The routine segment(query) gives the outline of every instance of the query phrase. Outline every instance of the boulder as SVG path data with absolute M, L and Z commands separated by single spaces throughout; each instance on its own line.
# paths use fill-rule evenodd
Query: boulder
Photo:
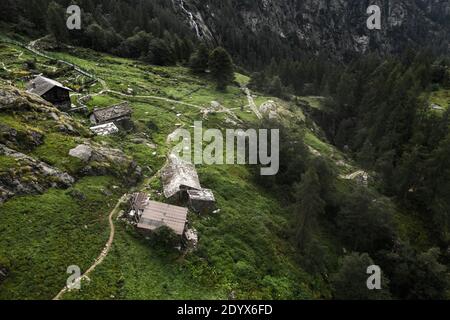
M 84 162 L 89 162 L 90 158 L 91 160 L 93 150 L 92 149 L 89 145 L 83 144 L 82 145 L 78 145 L 76 148 L 70 150 L 69 153 L 70 156 L 77 158 L 83 161 Z

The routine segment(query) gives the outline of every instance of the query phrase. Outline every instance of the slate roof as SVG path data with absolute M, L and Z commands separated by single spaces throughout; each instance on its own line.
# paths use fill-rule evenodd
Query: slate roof
M 170 198 L 176 194 L 180 191 L 182 187 L 187 187 L 187 188 L 200 190 L 201 188 L 198 175 L 194 165 L 185 161 L 184 161 L 173 154 L 169 155 L 168 163 L 161 171 L 161 177 L 163 185 L 164 192 L 165 198 Z
M 72 91 L 72 90 L 66 87 L 59 82 L 42 76 L 37 76 L 36 78 L 30 81 L 27 85 L 27 92 L 35 94 L 41 96 L 43 95 L 55 87 L 58 87 L 65 90 Z
M 115 119 L 118 119 L 123 117 L 127 117 L 131 116 L 132 112 L 132 110 L 130 107 L 128 102 L 125 102 L 105 108 L 101 109 L 95 109 L 92 114 L 93 114 L 97 122 L 100 123 L 109 122 Z
M 184 232 L 186 221 L 187 223 L 187 217 L 188 209 L 186 208 L 171 205 L 154 201 L 149 201 L 144 208 L 142 215 L 137 226 L 138 228 L 152 231 L 158 229 L 159 227 L 166 226 L 174 231 L 178 235 L 182 236 Z

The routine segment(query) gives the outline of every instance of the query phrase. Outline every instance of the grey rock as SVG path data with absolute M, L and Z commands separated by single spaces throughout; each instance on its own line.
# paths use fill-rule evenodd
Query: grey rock
M 90 158 L 91 160 L 93 150 L 92 149 L 90 146 L 84 144 L 80 144 L 82 145 L 79 145 L 75 148 L 70 150 L 69 153 L 70 156 L 77 158 L 85 162 L 89 162 Z

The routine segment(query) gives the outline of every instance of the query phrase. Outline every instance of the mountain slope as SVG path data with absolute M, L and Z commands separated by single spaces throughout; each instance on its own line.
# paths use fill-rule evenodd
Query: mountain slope
M 264 54 L 264 47 L 268 46 L 276 52 L 275 44 L 281 43 L 285 47 L 295 51 L 302 50 L 314 53 L 320 51 L 327 52 L 332 58 L 342 58 L 349 54 L 362 53 L 370 49 L 384 54 L 391 53 L 398 53 L 404 48 L 419 48 L 424 46 L 438 48 L 442 51 L 449 52 L 450 16 L 450 5 L 448 1 L 432 0 L 367 1 L 283 0 L 229 1 L 209 0 L 205 1 L 187 0 L 174 0 L 174 4 L 184 3 L 184 7 L 191 11 L 194 18 L 189 17 L 190 22 L 196 21 L 201 30 L 205 30 L 204 34 L 206 39 L 211 38 L 207 35 L 211 32 L 216 40 L 225 43 L 227 47 L 237 51 L 254 50 L 256 54 Z M 366 11 L 369 5 L 378 4 L 382 11 L 382 31 L 369 31 L 366 26 L 367 15 Z M 258 47 L 252 48 L 255 43 Z
M 109 233 L 107 215 L 123 192 L 144 188 L 156 198 L 161 189 L 159 177 L 154 175 L 162 166 L 170 146 L 166 144 L 167 137 L 180 123 L 188 127 L 196 120 L 204 120 L 204 127 L 227 128 L 236 120 L 250 123 L 257 120 L 248 105 L 247 97 L 236 84 L 231 86 L 227 93 L 218 93 L 210 80 L 193 76 L 183 67 L 157 67 L 130 60 L 113 57 L 83 49 L 72 48 L 70 52 L 51 52 L 51 56 L 63 59 L 95 74 L 111 91 L 106 93 L 100 82 L 86 85 L 74 70 L 67 70 L 60 64 L 54 66 L 59 73 L 58 80 L 72 86 L 78 83 L 79 93 L 73 93 L 72 100 L 77 105 L 81 94 L 89 109 L 125 100 L 130 102 L 134 111 L 135 130 L 119 136 L 93 137 L 88 132 L 89 121 L 82 115 L 65 115 L 41 100 L 6 85 L 7 81 L 20 88 L 25 83 L 11 75 L 20 73 L 26 75 L 38 71 L 51 69 L 53 62 L 16 45 L 2 43 L 0 53 L 8 71 L 0 78 L 2 94 L 15 98 L 1 101 L 0 122 L 10 124 L 21 131 L 32 130 L 42 133 L 42 141 L 25 149 L 19 149 L 22 144 L 7 140 L 9 147 L 22 150 L 28 156 L 53 166 L 72 175 L 75 180 L 72 186 L 54 185 L 50 188 L 14 194 L 0 206 L 0 257 L 11 263 L 7 277 L 0 286 L 0 298 L 52 299 L 65 284 L 66 268 L 70 265 L 79 265 L 83 272 L 103 248 Z M 179 252 L 155 247 L 126 223 L 116 221 L 116 237 L 110 254 L 83 285 L 82 291 L 69 293 L 64 298 L 142 299 L 195 298 L 228 298 L 230 294 L 238 298 L 265 298 L 282 299 L 325 297 L 329 295 L 326 290 L 319 290 L 315 279 L 300 268 L 295 248 L 286 238 L 284 229 L 289 227 L 292 217 L 276 198 L 253 182 L 251 169 L 241 166 L 205 166 L 198 169 L 203 186 L 213 188 L 221 213 L 204 219 L 190 213 L 190 222 L 200 232 L 200 247 L 196 252 L 181 257 Z M 84 170 L 88 165 L 69 156 L 69 150 L 82 143 L 88 144 L 100 152 L 106 147 L 127 155 L 121 163 L 108 166 L 103 161 L 89 164 L 95 170 Z M 122 167 L 126 171 L 130 163 L 128 157 L 135 160 L 143 170 L 144 184 L 128 181 L 129 173 L 115 170 Z M 212 101 L 219 101 L 228 111 L 212 113 L 206 118 L 197 106 L 209 107 Z M 36 57 L 36 71 L 29 71 L 21 61 Z M 59 121 L 72 124 L 74 131 L 60 131 Z M 12 169 L 9 161 L 3 161 L 2 174 L 9 175 Z M 132 88 L 136 95 L 127 95 L 128 88 Z M 24 167 L 19 162 L 18 173 Z M 26 121 L 34 118 L 32 126 Z M 9 102 L 24 99 L 22 103 Z

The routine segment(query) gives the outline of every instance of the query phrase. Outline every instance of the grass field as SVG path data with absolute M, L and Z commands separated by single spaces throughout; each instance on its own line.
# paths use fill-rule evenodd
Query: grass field
M 214 189 L 221 212 L 215 216 L 201 217 L 190 213 L 190 224 L 199 230 L 200 242 L 198 250 L 185 256 L 180 253 L 155 246 L 123 222 L 116 222 L 117 232 L 111 253 L 83 285 L 82 291 L 67 293 L 65 299 L 204 299 L 227 298 L 232 294 L 241 299 L 254 298 L 294 299 L 320 297 L 318 281 L 302 271 L 294 250 L 287 236 L 291 217 L 289 211 L 271 195 L 256 186 L 248 167 L 238 166 L 199 166 L 201 185 Z M 217 92 L 214 83 L 208 79 L 194 76 L 184 67 L 159 67 L 146 65 L 140 62 L 105 55 L 82 49 L 77 49 L 70 53 L 52 52 L 52 57 L 69 61 L 105 80 L 109 89 L 125 93 L 132 88 L 134 97 L 110 94 L 96 95 L 86 103 L 90 109 L 106 106 L 128 100 L 133 110 L 134 132 L 106 137 L 80 137 L 68 135 L 45 128 L 44 122 L 31 125 L 29 129 L 41 130 L 45 134 L 44 143 L 31 151 L 30 155 L 70 173 L 77 172 L 83 164 L 68 156 L 68 151 L 86 138 L 122 150 L 145 168 L 147 187 L 153 190 L 162 188 L 158 180 L 149 178 L 162 167 L 169 149 L 166 137 L 180 125 L 190 130 L 195 120 L 203 120 L 205 128 L 227 128 L 225 113 L 211 114 L 204 120 L 199 108 L 137 96 L 153 95 L 205 107 L 215 101 L 230 109 L 247 125 L 257 121 L 256 116 L 243 107 L 248 104 L 247 98 L 238 85 L 229 86 L 226 92 Z M 12 274 L 0 288 L 0 298 L 50 299 L 63 287 L 68 276 L 65 271 L 70 264 L 79 265 L 83 272 L 101 250 L 109 234 L 106 217 L 116 201 L 125 190 L 115 177 L 83 177 L 69 190 L 51 189 L 40 195 L 13 198 L 0 207 L 0 257 L 5 257 L 12 263 Z M 25 50 L 9 45 L 2 45 L 1 55 L 7 69 L 12 69 L 16 72 L 25 72 L 23 61 L 34 58 Z M 0 115 L 11 124 L 23 129 L 24 122 L 14 116 Z M 62 72 L 58 80 L 69 82 L 77 77 L 72 71 Z M 98 84 L 86 88 L 81 94 L 96 94 L 103 88 Z M 52 68 L 51 62 L 37 57 L 38 67 Z M 236 74 L 236 82 L 243 86 L 250 80 L 244 75 Z M 74 118 L 87 129 L 89 122 L 80 114 Z M 87 197 L 84 201 L 73 196 L 75 189 Z M 22 83 L 11 74 L 13 84 L 23 88 Z M 258 97 L 258 105 L 270 99 L 275 98 Z M 13 165 L 12 159 L 4 159 L 5 166 Z M 23 51 L 21 60 L 17 61 L 18 50 Z

